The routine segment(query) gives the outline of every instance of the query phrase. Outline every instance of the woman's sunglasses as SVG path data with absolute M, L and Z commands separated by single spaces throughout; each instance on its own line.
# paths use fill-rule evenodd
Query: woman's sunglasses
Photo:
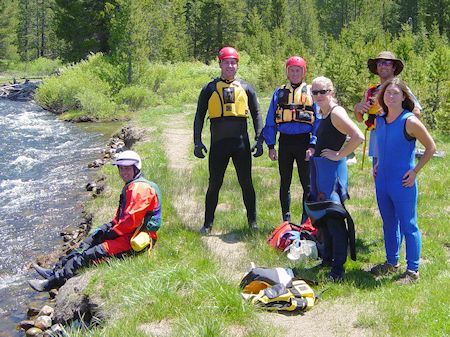
M 319 95 L 317 94 L 325 95 L 326 93 L 332 91 L 329 89 L 324 89 L 320 90 L 313 90 L 311 91 L 312 95 Z

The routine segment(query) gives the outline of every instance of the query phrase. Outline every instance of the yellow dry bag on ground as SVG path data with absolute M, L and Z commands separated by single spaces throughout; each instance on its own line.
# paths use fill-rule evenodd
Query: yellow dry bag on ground
M 294 278 L 292 270 L 288 268 L 252 268 L 250 272 L 245 276 L 241 282 L 240 286 L 242 290 L 241 294 L 244 299 L 255 305 L 268 310 L 279 311 L 304 311 L 311 308 L 315 304 L 316 298 L 314 291 L 304 280 Z

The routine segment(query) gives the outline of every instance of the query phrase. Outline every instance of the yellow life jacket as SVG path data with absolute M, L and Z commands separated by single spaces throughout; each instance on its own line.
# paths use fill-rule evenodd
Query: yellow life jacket
M 219 80 L 216 84 L 215 90 L 212 94 L 208 102 L 208 115 L 210 119 L 230 116 L 247 118 L 249 114 L 248 99 L 246 92 L 239 81 L 235 80 L 233 82 L 229 83 Z
M 313 124 L 315 119 L 314 114 L 312 97 L 310 92 L 310 88 L 306 83 L 302 83 L 300 86 L 294 89 L 291 84 L 284 85 L 283 87 L 278 90 L 278 103 L 275 115 L 275 122 L 278 124 L 288 122 L 297 122 L 309 124 Z

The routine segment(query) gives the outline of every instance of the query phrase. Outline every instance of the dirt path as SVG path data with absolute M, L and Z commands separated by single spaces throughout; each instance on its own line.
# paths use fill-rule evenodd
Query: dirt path
M 215 232 L 214 235 L 205 236 L 201 239 L 221 264 L 224 274 L 230 276 L 233 282 L 239 282 L 242 277 L 242 270 L 248 269 L 250 264 L 245 247 L 245 243 L 241 242 L 236 234 Z M 169 168 L 172 169 L 175 175 L 181 177 L 191 174 L 194 158 L 191 152 L 192 132 L 189 128 L 185 114 L 184 118 L 174 117 L 165 123 L 171 127 L 166 129 L 165 136 L 165 147 L 169 162 Z M 189 186 L 179 186 L 175 205 L 178 214 L 185 225 L 194 230 L 198 230 L 201 226 L 204 209 L 203 203 L 196 202 L 196 200 L 191 196 L 199 193 Z
M 321 303 L 303 315 L 292 316 L 274 313 L 262 312 L 259 316 L 262 322 L 267 322 L 278 328 L 281 334 L 287 337 L 302 336 L 332 337 L 337 336 L 372 336 L 371 332 L 357 327 L 357 318 L 359 313 L 364 312 L 366 308 L 357 307 L 353 304 L 333 302 L 319 302 Z M 245 245 L 235 233 L 215 233 L 201 238 L 204 243 L 219 262 L 222 267 L 222 274 L 227 276 L 233 283 L 238 283 L 250 266 L 250 262 Z M 191 174 L 194 159 L 191 150 L 192 134 L 187 122 L 185 113 L 184 118 L 176 117 L 166 122 L 170 127 L 165 130 L 165 144 L 170 167 L 176 175 L 181 177 Z M 197 231 L 201 225 L 204 208 L 203 203 L 199 203 L 190 196 L 200 193 L 190 186 L 180 186 L 175 205 L 178 214 L 185 225 Z
M 363 337 L 376 336 L 370 331 L 357 327 L 358 314 L 364 310 L 349 303 L 339 303 L 335 301 L 333 302 L 321 302 L 315 306 L 312 310 L 306 312 L 302 315 L 291 316 L 272 312 L 262 313 L 260 315 L 261 320 L 267 322 L 284 330 L 284 336 L 289 337 L 302 337 L 306 336 L 323 337 Z

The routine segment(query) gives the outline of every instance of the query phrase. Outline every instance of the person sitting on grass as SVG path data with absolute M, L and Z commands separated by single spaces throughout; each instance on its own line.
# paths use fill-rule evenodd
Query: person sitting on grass
M 141 171 L 142 165 L 141 158 L 136 152 L 128 150 L 119 154 L 113 165 L 117 165 L 119 174 L 125 184 L 122 190 L 116 215 L 112 221 L 99 227 L 81 243 L 79 249 L 73 251 L 59 260 L 52 269 L 46 269 L 36 264 L 32 265 L 36 271 L 45 280 L 34 279 L 29 281 L 29 285 L 35 290 L 41 292 L 62 286 L 67 280 L 74 276 L 77 270 L 93 262 L 112 256 L 119 256 L 132 251 L 130 240 L 138 228 L 145 228 L 154 243 L 157 238 L 156 232 L 159 228 L 161 223 L 161 199 L 159 187 L 154 183 L 145 179 Z

